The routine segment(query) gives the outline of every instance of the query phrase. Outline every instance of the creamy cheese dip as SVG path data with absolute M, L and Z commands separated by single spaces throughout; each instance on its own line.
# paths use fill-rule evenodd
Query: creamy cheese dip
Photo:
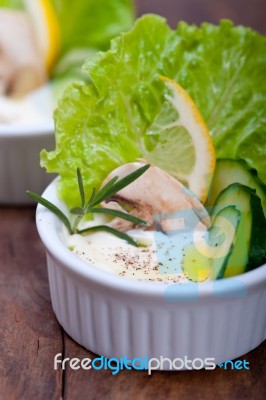
M 68 238 L 68 245 L 75 254 L 86 261 L 100 268 L 112 273 L 132 279 L 162 282 L 186 282 L 187 280 L 178 265 L 174 266 L 178 261 L 178 257 L 170 253 L 170 246 L 164 245 L 165 249 L 158 249 L 158 245 L 156 245 L 155 232 L 132 230 L 127 233 L 135 239 L 146 245 L 142 247 L 137 247 L 133 246 L 111 234 L 103 232 L 92 233 L 86 236 L 77 235 L 73 235 Z
M 80 258 L 97 267 L 117 275 L 137 280 L 146 281 L 170 283 L 187 283 L 189 282 L 182 270 L 181 265 L 183 254 L 183 248 L 192 241 L 192 233 L 179 233 L 169 236 L 161 232 L 153 231 L 131 230 L 126 232 L 143 246 L 138 247 L 132 246 L 125 241 L 109 233 L 103 232 L 97 232 L 86 235 L 68 235 L 66 240 L 69 248 Z M 202 236 L 202 231 L 197 233 Z M 91 225 L 95 225 L 94 221 Z M 99 224 L 102 223 L 102 219 Z
M 12 99 L 4 96 L 0 96 L 0 124 L 6 125 L 32 125 L 38 123 L 44 123 L 52 121 L 52 115 L 54 106 L 53 104 L 51 92 L 48 86 L 44 86 L 21 99 Z

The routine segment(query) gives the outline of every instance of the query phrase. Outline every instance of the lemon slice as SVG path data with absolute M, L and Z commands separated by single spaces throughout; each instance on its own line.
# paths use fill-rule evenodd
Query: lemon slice
M 49 0 L 23 0 L 25 8 L 32 20 L 41 52 L 43 56 L 45 65 L 48 72 L 50 71 L 58 55 L 60 48 L 60 31 L 58 22 L 53 6 Z
M 215 151 L 211 135 L 200 113 L 192 99 L 184 89 L 174 81 L 164 77 L 160 77 L 163 81 L 166 87 L 165 101 L 159 113 L 151 125 L 147 130 L 145 136 L 144 150 L 146 159 L 155 164 L 181 181 L 204 203 L 207 198 L 215 166 Z

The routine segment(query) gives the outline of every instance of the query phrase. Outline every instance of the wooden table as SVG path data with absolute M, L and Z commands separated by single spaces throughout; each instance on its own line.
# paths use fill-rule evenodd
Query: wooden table
M 65 372 L 53 370 L 53 360 L 56 353 L 63 353 L 64 357 L 93 358 L 94 355 L 75 343 L 62 329 L 55 318 L 51 306 L 44 249 L 36 232 L 33 207 L 26 208 L 0 208 L 0 310 L 1 314 L 0 333 L 0 400 L 40 400 L 61 399 L 67 400 L 100 399 L 177 399 L 254 399 L 258 400 L 266 398 L 266 343 L 243 357 L 250 363 L 250 371 L 225 371 L 218 368 L 214 371 L 178 372 L 157 372 L 150 376 L 145 372 L 121 372 L 113 377 L 110 371 L 74 371 L 68 368 Z M 216 22 L 222 17 L 232 18 L 235 22 L 249 25 L 266 34 L 265 17 L 265 0 L 228 0 L 224 1 L 204 0 L 138 0 L 138 14 L 145 12 L 159 12 L 168 17 L 173 27 L 178 19 L 184 19 L 190 22 L 198 23 L 204 20 Z

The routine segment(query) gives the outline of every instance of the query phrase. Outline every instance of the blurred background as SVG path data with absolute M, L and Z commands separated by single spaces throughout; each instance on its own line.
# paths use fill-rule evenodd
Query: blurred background
M 203 21 L 217 23 L 222 19 L 230 19 L 236 24 L 248 26 L 265 35 L 266 31 L 265 17 L 266 5 L 265 0 L 167 0 L 77 0 L 73 1 L 67 0 L 0 0 L 0 95 L 19 98 L 43 86 L 49 81 L 49 89 L 53 89 L 53 95 L 57 99 L 68 84 L 72 81 L 80 78 L 87 79 L 81 72 L 81 66 L 86 58 L 93 56 L 97 51 L 108 49 L 111 39 L 123 31 L 130 30 L 136 18 L 146 13 L 156 13 L 165 16 L 172 28 L 176 27 L 178 22 L 182 20 L 200 25 Z
M 185 20 L 186 22 L 199 24 L 205 21 L 207 22 L 218 23 L 220 19 L 227 18 L 231 19 L 236 24 L 240 24 L 252 27 L 261 33 L 266 34 L 266 23 L 265 19 L 266 9 L 266 0 L 179 0 L 135 0 L 138 15 L 151 12 L 159 13 L 167 18 L 170 25 L 174 28 L 179 20 Z

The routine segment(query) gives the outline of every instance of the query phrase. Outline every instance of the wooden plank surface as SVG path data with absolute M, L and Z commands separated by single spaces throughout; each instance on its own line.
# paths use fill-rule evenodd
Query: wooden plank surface
M 34 208 L 24 209 L 9 209 L 1 208 L 0 213 L 1 222 L 0 227 L 0 314 L 1 318 L 0 329 L 0 400 L 25 399 L 59 399 L 62 388 L 62 371 L 54 372 L 52 368 L 54 355 L 62 348 L 62 329 L 55 319 L 51 306 L 44 251 L 36 231 L 34 213 Z
M 124 371 L 115 376 L 109 371 L 74 371 L 68 368 L 64 372 L 53 370 L 53 359 L 56 353 L 63 353 L 65 357 L 91 358 L 95 356 L 77 344 L 65 334 L 55 318 L 51 306 L 44 250 L 35 228 L 34 208 L 0 208 L 0 342 L 0 400 L 46 400 L 63 398 L 64 400 L 89 399 L 103 400 L 108 399 L 184 399 L 253 399 L 258 400 L 266 398 L 266 342 L 242 358 L 250 362 L 250 371 L 225 371 L 218 368 L 214 371 L 202 371 L 173 373 L 169 372 L 157 372 L 150 376 L 145 372 L 136 372 Z M 145 12 L 159 12 L 168 17 L 173 27 L 179 19 L 197 23 L 205 20 L 215 22 L 224 17 L 232 18 L 235 22 L 249 25 L 265 34 L 265 0 L 244 1 L 240 0 L 231 1 L 195 0 L 137 0 L 138 14 Z

